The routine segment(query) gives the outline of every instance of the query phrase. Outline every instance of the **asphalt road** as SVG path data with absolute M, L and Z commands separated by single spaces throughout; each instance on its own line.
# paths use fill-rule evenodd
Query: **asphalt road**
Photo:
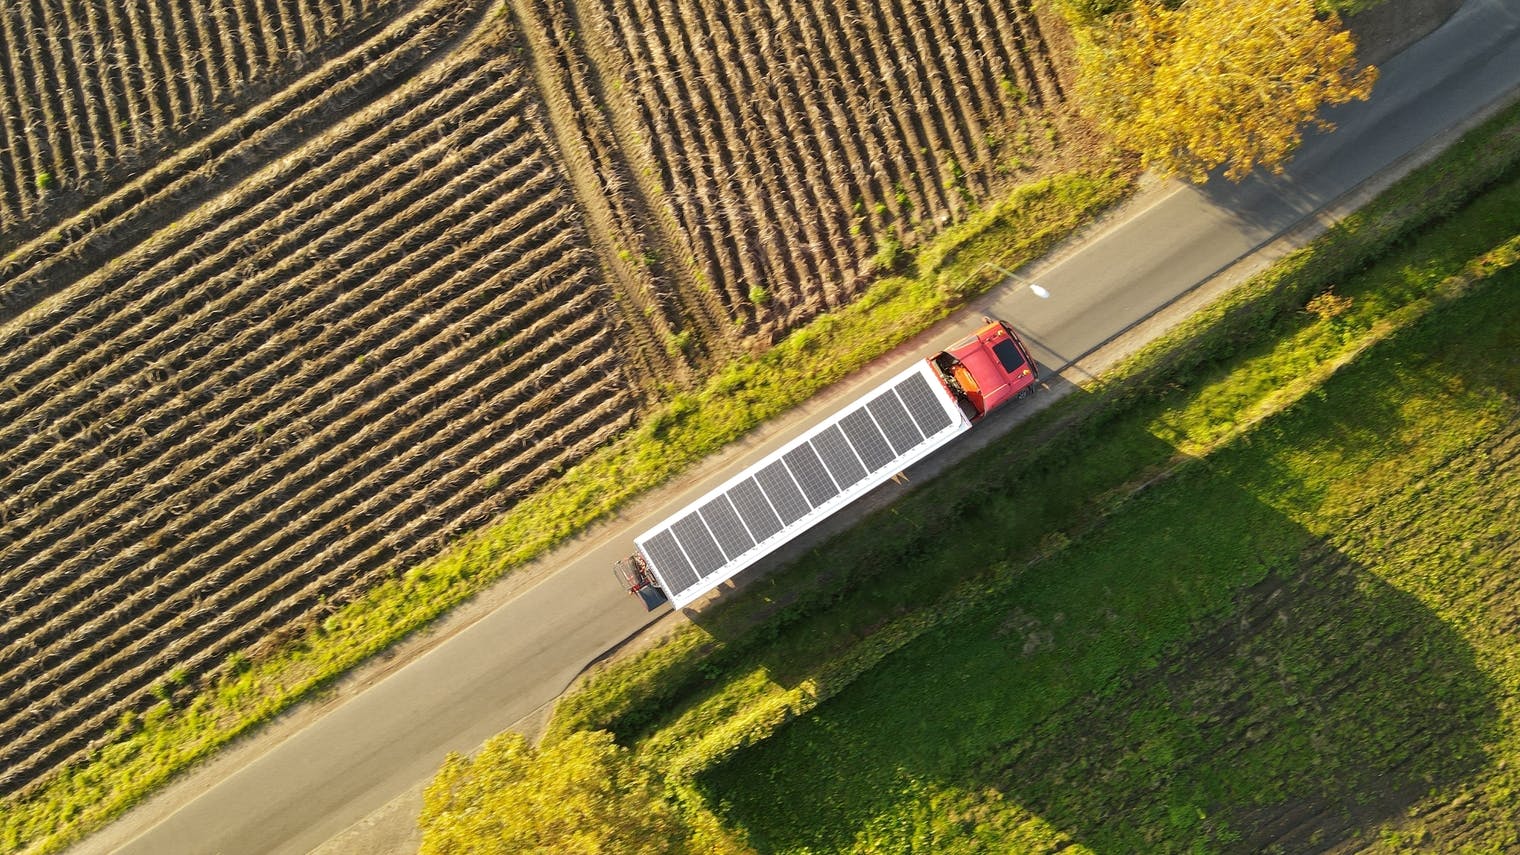
M 488 736 L 519 723 L 551 702 L 585 665 L 650 622 L 640 606 L 614 585 L 610 565 L 630 550 L 633 536 L 806 428 L 820 415 L 976 324 L 975 308 L 858 377 L 826 393 L 713 461 L 679 485 L 662 491 L 543 561 L 534 586 L 510 597 L 497 591 L 498 607 L 455 619 L 439 641 L 415 642 L 405 664 L 323 706 L 298 713 L 184 780 L 79 846 L 81 852 L 180 853 L 300 853 L 310 851 L 430 777 L 447 751 L 471 752 Z M 1074 371 L 1121 336 L 1144 335 L 1148 319 L 1286 234 L 1303 234 L 1303 226 L 1373 177 L 1397 169 L 1417 150 L 1520 88 L 1520 0 L 1470 0 L 1447 25 L 1386 64 L 1371 101 L 1333 110 L 1337 132 L 1310 138 L 1286 174 L 1199 187 L 1169 183 L 1153 190 L 1039 272 L 1040 281 L 1053 295 L 1042 301 L 1015 280 L 979 301 L 977 307 L 1010 319 L 1025 333 L 1042 365 Z M 977 430 L 983 443 L 994 424 Z

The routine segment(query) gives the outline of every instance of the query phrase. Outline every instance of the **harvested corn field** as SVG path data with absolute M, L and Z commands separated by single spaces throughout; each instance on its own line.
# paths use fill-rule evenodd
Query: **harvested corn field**
M 1004 3 L 985 0 L 906 0 L 883 3 L 771 4 L 737 0 L 582 0 L 520 0 L 543 23 L 572 68 L 599 75 L 611 116 L 579 106 L 586 137 L 619 136 L 630 170 L 596 158 L 607 185 L 627 180 L 664 208 L 648 230 L 666 255 L 690 260 L 684 275 L 713 290 L 722 312 L 748 330 L 780 332 L 853 298 L 876 272 L 873 260 L 885 246 L 910 245 L 965 215 L 992 191 L 1046 171 L 1086 129 L 1066 113 L 1066 91 L 1053 37 L 1028 2 Z
M 343 602 L 381 574 L 420 560 L 632 422 L 639 404 L 607 321 L 608 300 L 563 177 L 554 165 L 518 62 L 486 39 L 472 53 L 436 67 L 426 79 L 272 168 L 6 329 L 0 365 L 8 390 L 0 427 L 7 508 L 3 573 L 3 732 L 5 786 L 13 789 L 90 744 L 127 711 L 156 701 L 152 689 L 176 669 L 193 677 Z
M 150 710 L 181 702 L 219 675 L 280 649 L 377 584 L 438 553 L 637 423 L 649 404 L 691 383 L 731 352 L 764 343 L 854 298 L 875 275 L 882 249 L 921 243 L 1001 189 L 1070 166 L 1088 132 L 1067 110 L 1058 34 L 1026 5 L 950 0 L 789 7 L 657 0 L 513 0 L 507 5 L 385 0 L 150 0 L 109 8 L 76 0 L 31 0 L 0 13 L 0 253 L 0 660 L 0 795 L 26 795 L 62 766 L 91 756 Z
M 65 190 L 96 189 L 108 179 L 121 179 L 138 163 L 259 98 L 271 84 L 290 77 L 398 12 L 399 0 L 217 0 L 195 3 L 173 0 L 120 3 L 84 3 L 23 0 L 0 9 L 0 153 L 0 233 L 11 233 L 62 208 L 51 199 Z

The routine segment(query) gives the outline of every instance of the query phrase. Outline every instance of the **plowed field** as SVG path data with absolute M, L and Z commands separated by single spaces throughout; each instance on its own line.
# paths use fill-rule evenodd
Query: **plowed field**
M 580 106 L 587 136 L 620 138 L 623 157 L 638 167 L 627 177 L 663 208 L 648 233 L 665 256 L 688 259 L 686 275 L 711 288 L 722 315 L 777 332 L 849 301 L 873 275 L 871 260 L 885 243 L 911 244 L 965 214 L 997 187 L 1028 178 L 1060 156 L 1067 136 L 1086 132 L 1063 114 L 1066 93 L 1051 41 L 1030 3 L 983 0 L 917 0 L 799 4 L 681 0 L 523 0 L 544 22 L 571 69 L 595 72 L 612 108 L 610 119 Z M 603 157 L 597 161 L 609 186 L 627 174 Z
M 258 98 L 271 83 L 284 80 L 398 11 L 399 0 L 141 0 L 125 3 L 90 3 L 20 0 L 0 10 L 0 171 L 0 233 L 13 233 L 64 208 L 49 198 L 67 189 L 96 189 L 179 140 Z
M 645 406 L 750 339 L 768 339 L 856 296 L 873 274 L 872 259 L 886 243 L 911 245 L 963 216 L 993 191 L 1065 165 L 1065 141 L 1087 132 L 1067 114 L 1056 40 L 1026 3 L 932 0 L 805 7 L 654 0 L 515 0 L 510 6 L 387 0 L 147 0 L 124 4 L 28 0 L 0 10 L 0 315 L 0 795 L 24 789 L 104 743 L 125 718 L 193 691 L 222 667 L 275 650 L 372 585 L 441 550 L 638 421 Z
M 607 297 L 562 175 L 554 167 L 518 63 L 485 43 L 475 53 L 435 67 L 426 79 L 269 170 L 26 316 L 0 343 L 8 393 L 0 428 L 7 461 L 1 487 L 10 498 L 3 581 L 5 651 L 0 661 L 5 781 L 13 787 L 88 744 L 175 667 L 201 672 L 288 625 L 340 602 L 381 573 L 424 557 L 633 420 L 638 407 L 606 321 Z

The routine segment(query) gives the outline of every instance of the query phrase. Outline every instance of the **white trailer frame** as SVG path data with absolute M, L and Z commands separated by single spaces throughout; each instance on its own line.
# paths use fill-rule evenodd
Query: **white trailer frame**
M 751 465 L 634 540 L 638 549 L 675 609 L 684 607 L 971 428 L 971 422 L 928 360 L 922 360 L 843 408 L 827 420 Z M 841 489 L 839 481 L 852 477 L 854 459 L 865 474 Z M 801 497 L 809 510 L 788 522 L 799 508 L 795 500 Z M 906 414 L 911 424 L 905 429 L 900 415 Z M 767 534 L 773 518 L 780 528 Z M 881 447 L 892 453 L 883 463 Z

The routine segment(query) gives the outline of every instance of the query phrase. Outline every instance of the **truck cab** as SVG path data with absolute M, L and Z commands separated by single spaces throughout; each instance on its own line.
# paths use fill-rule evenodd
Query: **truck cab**
M 968 418 L 974 423 L 1007 401 L 1026 396 L 1038 378 L 1036 365 L 1022 341 L 1006 322 L 984 317 L 985 325 L 970 336 L 929 358 L 942 383 L 957 398 Z

